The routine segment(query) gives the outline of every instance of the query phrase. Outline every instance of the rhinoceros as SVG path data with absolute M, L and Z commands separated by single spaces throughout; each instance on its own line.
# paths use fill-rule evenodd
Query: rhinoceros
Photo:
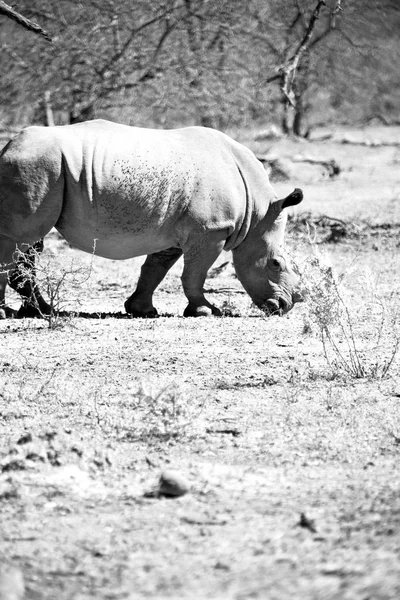
M 125 259 L 147 254 L 135 291 L 125 302 L 125 310 L 135 316 L 150 317 L 158 315 L 153 303 L 153 293 L 173 264 L 184 254 L 182 285 L 188 301 L 184 316 L 219 315 L 220 311 L 205 298 L 203 287 L 208 270 L 223 250 L 231 251 L 237 276 L 254 303 L 268 314 L 284 314 L 301 298 L 297 290 L 298 278 L 285 255 L 283 246 L 288 207 L 299 203 L 304 196 L 299 188 L 283 199 L 278 199 L 261 164 L 250 150 L 219 131 L 195 126 L 172 130 L 160 130 L 132 127 L 103 120 L 96 120 L 78 124 L 52 127 L 29 126 L 11 140 L 0 154 L 0 262 L 3 266 L 0 276 L 0 309 L 3 318 L 14 312 L 5 305 L 5 291 L 7 283 L 19 291 L 25 302 L 20 310 L 25 315 L 38 306 L 43 313 L 49 309 L 35 282 L 22 277 L 19 261 L 14 259 L 16 246 L 26 249 L 22 263 L 29 264 L 34 275 L 34 247 L 54 226 L 71 245 L 83 251 L 112 259 Z

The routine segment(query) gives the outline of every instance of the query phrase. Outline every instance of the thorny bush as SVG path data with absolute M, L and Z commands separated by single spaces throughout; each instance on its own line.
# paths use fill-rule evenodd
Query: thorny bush
M 392 298 L 386 299 L 379 293 L 376 283 L 369 272 L 357 275 L 354 269 L 339 276 L 335 271 L 327 254 L 320 251 L 315 244 L 311 242 L 313 252 L 300 271 L 302 283 L 307 300 L 307 318 L 306 329 L 317 330 L 322 343 L 324 355 L 333 374 L 349 376 L 353 378 L 384 378 L 393 364 L 399 348 L 400 338 L 397 315 L 393 307 Z M 351 289 L 345 284 L 351 274 Z M 356 300 L 351 299 L 356 291 Z

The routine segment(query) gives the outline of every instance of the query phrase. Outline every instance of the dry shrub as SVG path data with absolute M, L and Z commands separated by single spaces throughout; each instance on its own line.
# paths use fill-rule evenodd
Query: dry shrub
M 109 432 L 113 432 L 123 438 L 142 441 L 182 439 L 191 435 L 197 435 L 203 428 L 200 417 L 206 399 L 200 397 L 189 390 L 184 390 L 174 382 L 157 389 L 151 389 L 142 383 L 138 389 L 125 389 L 122 393 L 115 389 L 112 394 L 108 386 L 107 396 L 104 385 L 93 393 L 94 407 L 94 412 L 98 424 Z
M 392 298 L 386 299 L 380 294 L 376 282 L 370 272 L 359 274 L 353 269 L 339 276 L 335 271 L 327 254 L 321 251 L 312 243 L 313 254 L 306 262 L 301 271 L 302 282 L 307 300 L 307 320 L 305 330 L 317 331 L 322 343 L 324 355 L 333 374 L 349 376 L 353 378 L 384 378 L 394 363 L 399 348 L 400 338 L 397 315 L 393 305 Z M 351 277 L 351 289 L 347 284 Z
M 135 430 L 135 436 L 147 439 L 153 437 L 166 439 L 182 437 L 187 431 L 190 425 L 198 418 L 199 414 L 203 407 L 204 402 L 199 405 L 188 393 L 184 393 L 176 384 L 170 384 L 156 391 L 145 390 L 143 384 L 139 389 L 134 397 L 133 404 L 133 408 L 141 418 L 133 425 Z
M 50 308 L 48 313 L 43 311 L 34 294 L 28 300 L 37 310 L 40 316 L 47 321 L 50 329 L 58 327 L 65 323 L 65 316 L 71 316 L 71 313 L 64 312 L 74 306 L 72 313 L 78 310 L 82 293 L 81 288 L 90 278 L 92 271 L 92 259 L 89 265 L 73 259 L 69 261 L 59 260 L 58 256 L 49 252 L 41 253 L 31 246 L 29 260 L 26 260 L 26 255 L 19 249 L 15 250 L 14 259 L 19 264 L 18 268 L 22 278 L 22 285 L 27 282 L 36 283 L 39 289 L 43 293 Z M 93 260 L 95 244 L 92 255 Z

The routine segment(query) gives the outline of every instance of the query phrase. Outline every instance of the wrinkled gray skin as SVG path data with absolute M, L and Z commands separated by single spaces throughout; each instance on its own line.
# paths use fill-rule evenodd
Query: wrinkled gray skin
M 26 298 L 19 315 L 33 314 L 33 295 L 43 312 L 49 310 L 35 283 L 23 282 L 19 269 L 21 262 L 34 270 L 34 252 L 29 248 L 55 227 L 70 244 L 84 251 L 112 259 L 124 259 L 147 254 L 135 292 L 125 302 L 126 311 L 140 317 L 157 315 L 152 300 L 155 289 L 182 253 L 184 257 L 182 284 L 188 303 L 184 316 L 220 314 L 204 297 L 203 286 L 208 270 L 223 249 L 231 250 L 238 278 L 254 302 L 268 314 L 287 312 L 300 298 L 296 291 L 298 280 L 284 255 L 283 247 L 286 218 L 285 208 L 302 201 L 302 190 L 296 190 L 285 199 L 277 199 L 263 167 L 251 151 L 218 131 L 197 127 L 165 131 L 135 128 L 100 120 L 80 124 L 49 128 L 29 127 L 8 144 L 0 156 L 0 262 L 6 265 L 0 277 L 0 311 L 3 318 L 13 313 L 5 304 L 5 284 L 9 283 Z M 16 245 L 26 252 L 22 261 L 12 262 Z

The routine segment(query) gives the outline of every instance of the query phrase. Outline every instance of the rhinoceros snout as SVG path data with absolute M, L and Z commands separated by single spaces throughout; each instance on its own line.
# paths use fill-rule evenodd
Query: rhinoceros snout
M 280 316 L 289 312 L 293 307 L 296 302 L 303 302 L 304 300 L 300 293 L 295 292 L 292 297 L 292 301 L 287 300 L 283 297 L 275 298 L 271 298 L 265 301 L 260 307 L 266 315 L 271 316 L 275 315 Z
M 279 300 L 275 299 L 269 299 L 264 302 L 260 307 L 263 311 L 263 312 L 269 316 L 275 315 L 280 316 L 285 312 L 286 312 L 285 305 L 284 301 L 280 299 Z

